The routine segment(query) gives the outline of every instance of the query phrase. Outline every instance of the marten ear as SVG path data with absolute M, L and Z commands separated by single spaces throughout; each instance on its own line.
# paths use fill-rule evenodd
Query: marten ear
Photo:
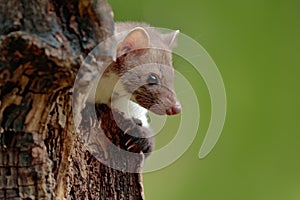
M 163 40 L 166 45 L 168 45 L 168 47 L 172 48 L 176 46 L 176 40 L 178 33 L 179 35 L 179 30 L 177 30 L 172 32 L 171 32 L 163 35 Z
M 136 27 L 128 33 L 128 34 L 124 39 L 123 41 L 118 44 L 117 51 L 117 55 L 118 57 L 129 52 L 129 51 L 142 49 L 148 47 L 149 45 L 149 36 L 145 29 L 141 27 Z

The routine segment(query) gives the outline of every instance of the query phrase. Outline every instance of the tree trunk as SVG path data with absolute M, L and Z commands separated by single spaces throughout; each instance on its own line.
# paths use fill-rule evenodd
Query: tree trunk
M 51 0 L 0 0 L 0 199 L 128 199 L 144 199 L 141 178 L 140 170 L 144 159 L 144 155 L 126 156 L 110 159 L 119 155 L 115 149 L 110 149 L 110 141 L 106 139 L 106 134 L 115 135 L 123 133 L 116 125 L 112 116 L 113 111 L 103 106 L 97 106 L 98 116 L 89 115 L 90 110 L 95 108 L 94 105 L 86 104 L 86 95 L 90 88 L 82 83 L 91 82 L 94 76 L 83 77 L 78 79 L 79 87 L 74 90 L 73 86 L 76 76 L 84 58 L 97 44 L 111 36 L 113 32 L 113 14 L 106 0 L 65 0 L 61 1 Z M 111 59 L 110 43 L 106 43 L 99 53 L 99 60 Z M 85 66 L 94 75 L 100 70 L 94 66 Z M 124 170 L 113 167 L 117 161 L 123 163 Z M 120 121 L 126 125 L 129 121 L 118 115 Z M 126 141 L 118 140 L 121 147 Z M 107 166 L 107 161 L 112 162 Z

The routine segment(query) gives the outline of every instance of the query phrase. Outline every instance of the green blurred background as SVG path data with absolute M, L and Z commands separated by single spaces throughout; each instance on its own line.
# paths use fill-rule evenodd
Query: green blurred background
M 184 1 L 180 0 L 129 0 L 125 1 L 115 0 L 109 0 L 114 12 L 116 21 L 144 21 L 154 26 L 177 29 L 198 41 L 209 53 L 217 65 L 225 83 L 228 104 L 226 122 L 220 139 L 211 153 L 203 160 L 198 159 L 198 153 L 208 126 L 210 115 L 210 101 L 206 86 L 201 77 L 193 77 L 194 73 L 188 69 L 188 64 L 178 58 L 174 61 L 175 68 L 187 76 L 196 87 L 201 109 L 201 126 L 194 142 L 181 158 L 171 165 L 161 170 L 145 174 L 144 179 L 145 192 L 147 200 L 181 200 L 185 199 L 202 200 L 300 200 L 300 94 L 300 0 L 254 0 L 250 1 L 230 0 L 226 1 L 216 0 L 211 1 L 195 0 Z M 172 138 L 172 133 L 168 134 L 159 134 L 157 138 L 157 147 L 162 146 Z

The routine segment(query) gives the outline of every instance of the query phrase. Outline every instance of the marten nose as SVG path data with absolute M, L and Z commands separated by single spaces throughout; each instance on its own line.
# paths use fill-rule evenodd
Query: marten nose
M 177 101 L 175 105 L 174 105 L 168 109 L 166 110 L 166 114 L 169 115 L 175 115 L 180 113 L 181 111 L 181 106 L 179 102 Z

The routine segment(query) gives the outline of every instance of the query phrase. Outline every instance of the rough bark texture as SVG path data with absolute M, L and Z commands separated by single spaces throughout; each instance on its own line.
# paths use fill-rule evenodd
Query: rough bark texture
M 67 1 L 45 0 L 0 0 L 0 199 L 126 199 L 143 199 L 143 190 L 140 173 L 130 173 L 108 167 L 99 161 L 114 156 L 114 150 L 109 149 L 108 141 L 104 139 L 108 135 L 119 134 L 123 132 L 115 126 L 106 127 L 107 121 L 112 120 L 112 111 L 104 107 L 95 110 L 100 114 L 98 118 L 85 115 L 89 110 L 91 106 L 85 106 L 85 100 L 84 96 L 90 87 L 81 83 L 78 90 L 74 91 L 73 86 L 76 75 L 84 57 L 100 42 L 104 40 L 113 33 L 113 19 L 110 7 L 105 0 L 71 0 Z M 124 163 L 124 168 L 133 168 L 133 171 L 139 172 L 145 155 L 137 154 L 137 156 L 117 158 Z M 107 60 L 112 53 L 108 47 L 104 51 L 105 55 L 99 52 L 100 60 Z M 91 141 L 93 142 L 95 152 L 85 146 Z M 96 66 L 89 66 L 92 74 L 97 72 Z M 76 96 L 76 108 L 72 107 L 72 100 Z M 81 116 L 74 116 L 71 110 L 75 109 Z M 126 141 L 120 140 L 118 145 L 125 146 Z M 83 82 L 90 82 L 93 76 L 89 76 L 90 80 L 85 77 Z M 127 123 L 126 119 L 122 119 L 122 115 L 118 115 L 122 122 Z M 91 136 L 91 132 L 98 133 Z

